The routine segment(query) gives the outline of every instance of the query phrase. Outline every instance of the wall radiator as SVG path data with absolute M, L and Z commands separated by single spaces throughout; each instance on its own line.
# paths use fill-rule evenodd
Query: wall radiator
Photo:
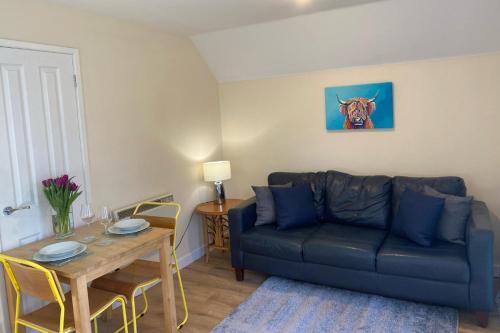
M 156 197 L 145 199 L 132 204 L 113 211 L 114 217 L 118 220 L 126 219 L 133 215 L 133 213 L 137 205 L 142 202 L 170 202 L 174 200 L 173 194 L 170 193 L 162 195 Z M 170 212 L 167 211 L 166 214 L 162 214 L 166 210 L 161 207 L 144 205 L 140 207 L 139 213 L 143 213 L 146 212 L 151 215 L 163 216 L 166 215 L 171 216 Z

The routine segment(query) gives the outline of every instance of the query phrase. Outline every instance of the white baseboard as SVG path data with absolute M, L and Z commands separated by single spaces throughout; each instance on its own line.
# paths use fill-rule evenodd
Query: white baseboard
M 500 264 L 495 264 L 494 267 L 494 277 L 499 278 L 500 276 Z
M 180 269 L 184 268 L 188 266 L 195 261 L 201 258 L 204 254 L 204 246 L 203 246 L 191 251 L 192 252 L 186 254 L 179 258 L 178 257 L 178 262 Z
M 195 261 L 201 258 L 204 254 L 204 246 L 195 249 L 188 253 L 183 255 L 182 257 L 178 257 L 178 262 L 181 269 L 186 267 L 188 266 Z M 159 255 L 160 254 L 157 253 L 150 255 L 143 258 L 143 259 L 153 261 L 159 261 Z

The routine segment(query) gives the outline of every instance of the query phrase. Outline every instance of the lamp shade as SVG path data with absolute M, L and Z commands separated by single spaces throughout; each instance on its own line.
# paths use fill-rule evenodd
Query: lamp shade
M 226 180 L 231 178 L 231 169 L 229 161 L 217 161 L 213 162 L 207 162 L 203 164 L 204 178 L 205 181 L 221 181 Z

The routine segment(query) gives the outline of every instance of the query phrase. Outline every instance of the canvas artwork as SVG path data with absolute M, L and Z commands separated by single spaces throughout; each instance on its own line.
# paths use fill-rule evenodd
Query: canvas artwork
M 345 86 L 331 87 L 325 88 L 326 125 L 327 130 L 345 130 L 368 129 L 385 129 L 394 127 L 393 106 L 393 91 L 392 82 L 379 83 Z

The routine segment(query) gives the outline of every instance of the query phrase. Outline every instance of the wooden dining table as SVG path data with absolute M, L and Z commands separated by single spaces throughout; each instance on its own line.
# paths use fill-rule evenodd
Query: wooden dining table
M 127 265 L 135 260 L 155 252 L 159 251 L 164 315 L 164 332 L 173 332 L 177 331 L 175 301 L 173 283 L 173 273 L 171 264 L 172 252 L 171 240 L 174 235 L 173 229 L 153 228 L 149 231 L 133 236 L 109 236 L 113 241 L 111 245 L 103 246 L 98 245 L 98 241 L 88 244 L 87 254 L 65 264 L 61 266 L 46 264 L 42 265 L 56 272 L 60 281 L 70 285 L 76 329 L 78 333 L 91 333 L 91 326 L 87 286 L 92 281 L 119 268 Z M 31 260 L 34 254 L 43 247 L 57 241 L 53 236 L 45 239 L 4 252 L 6 255 Z M 99 239 L 103 238 L 103 226 L 96 223 L 89 226 L 77 228 L 74 235 L 64 240 L 80 240 L 90 233 Z M 15 311 L 16 293 L 6 276 L 7 298 L 12 331 L 14 332 L 13 326 Z

